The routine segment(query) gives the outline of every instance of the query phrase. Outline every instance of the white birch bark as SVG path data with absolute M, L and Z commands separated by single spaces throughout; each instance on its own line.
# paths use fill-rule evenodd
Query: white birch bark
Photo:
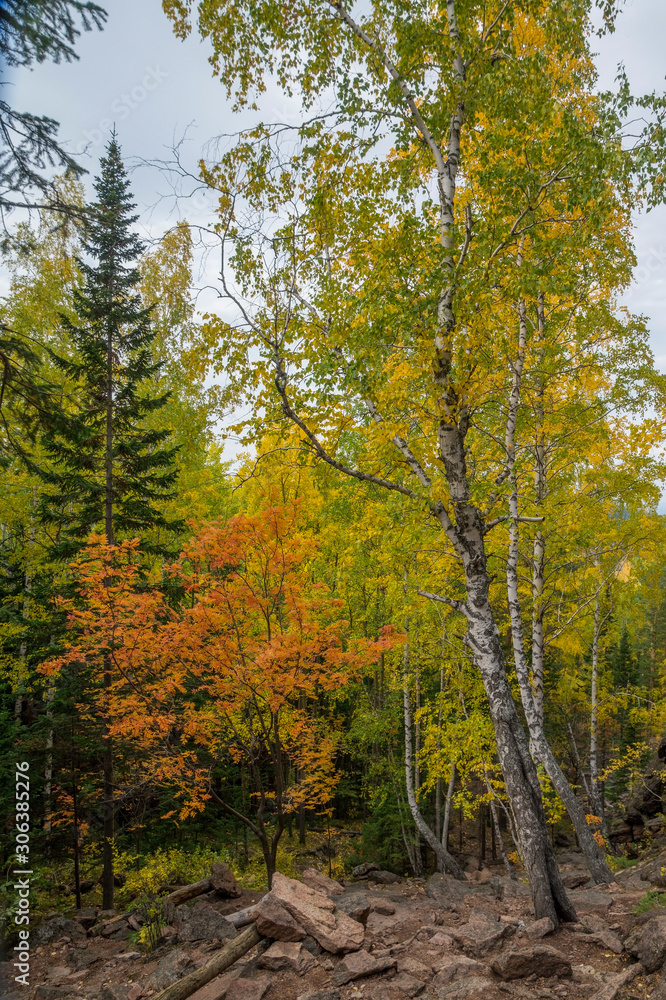
M 426 841 L 448 871 L 459 880 L 465 880 L 465 876 L 461 867 L 440 842 L 427 824 L 420 811 L 416 797 L 413 776 L 412 745 L 413 736 L 412 731 L 412 720 L 408 665 L 409 661 L 409 643 L 407 642 L 404 649 L 403 696 L 405 748 L 405 777 L 408 803 L 416 828 Z
M 524 712 L 534 755 L 543 765 L 569 815 L 592 875 L 597 883 L 612 882 L 613 876 L 586 820 L 584 810 L 556 760 L 539 719 L 530 682 L 529 669 L 525 652 L 520 601 L 518 586 L 519 520 L 517 481 L 515 470 L 515 433 L 522 375 L 527 341 L 527 321 L 525 305 L 522 300 L 519 304 L 519 339 L 506 427 L 506 448 L 508 477 L 511 487 L 509 502 L 510 523 L 506 578 L 514 658 Z

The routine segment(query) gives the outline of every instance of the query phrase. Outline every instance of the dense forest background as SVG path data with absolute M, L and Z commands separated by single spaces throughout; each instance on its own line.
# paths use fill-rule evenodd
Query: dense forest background
M 22 140 L 2 158 L 6 293 L 1 304 L 0 764 L 7 775 L 18 759 L 30 762 L 33 886 L 38 913 L 90 903 L 111 907 L 205 875 L 213 859 L 226 860 L 247 885 L 265 886 L 276 869 L 293 875 L 308 857 L 338 877 L 365 860 L 414 876 L 492 860 L 523 877 L 548 859 L 551 846 L 581 846 L 597 883 L 631 860 L 663 823 L 661 791 L 645 782 L 666 727 L 666 588 L 662 491 L 666 384 L 650 352 L 645 321 L 616 305 L 632 274 L 631 210 L 660 203 L 663 193 L 663 98 L 633 98 L 621 78 L 616 93 L 598 94 L 587 41 L 591 4 L 450 2 L 438 5 L 377 3 L 357 16 L 339 4 L 266 5 L 263 20 L 240 4 L 232 15 L 174 2 L 163 5 L 178 34 L 198 30 L 213 45 L 213 65 L 239 104 L 250 104 L 267 79 L 299 89 L 308 121 L 300 127 L 256 126 L 202 166 L 199 181 L 215 194 L 219 210 L 206 231 L 180 223 L 149 244 L 141 240 L 119 134 L 111 134 L 88 201 L 78 168 L 57 145 L 56 126 L 0 109 Z M 103 27 L 103 13 L 55 2 L 50 22 L 3 27 L 5 52 L 17 61 L 73 57 L 77 29 Z M 194 270 L 203 241 L 220 255 L 220 313 L 197 312 Z M 3 864 L 13 860 L 13 786 L 3 783 Z M 543 912 L 564 913 L 553 878 Z M 602 5 L 610 30 L 617 6 Z

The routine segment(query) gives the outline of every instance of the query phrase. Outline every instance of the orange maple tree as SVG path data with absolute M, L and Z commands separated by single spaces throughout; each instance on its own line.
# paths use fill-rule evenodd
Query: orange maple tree
M 339 778 L 335 763 L 338 741 L 335 729 L 313 711 L 320 693 L 340 691 L 400 638 L 388 630 L 375 641 L 351 638 L 340 612 L 343 603 L 313 579 L 312 561 L 317 545 L 298 528 L 298 506 L 270 507 L 255 515 L 239 514 L 226 523 L 213 522 L 198 529 L 170 571 L 184 594 L 179 608 L 170 607 L 161 589 L 146 587 L 141 579 L 136 540 L 108 547 L 102 538 L 92 538 L 84 555 L 72 566 L 78 581 L 79 599 L 66 602 L 71 640 L 65 654 L 46 667 L 52 673 L 75 661 L 102 665 L 105 655 L 112 659 L 114 674 L 104 705 L 114 737 L 133 744 L 150 779 L 171 786 L 177 805 L 167 814 L 185 818 L 203 809 L 211 798 L 249 827 L 261 844 L 270 883 L 287 814 L 299 806 L 327 807 Z M 249 769 L 256 809 L 244 815 L 232 805 L 213 779 L 217 763 L 228 759 Z

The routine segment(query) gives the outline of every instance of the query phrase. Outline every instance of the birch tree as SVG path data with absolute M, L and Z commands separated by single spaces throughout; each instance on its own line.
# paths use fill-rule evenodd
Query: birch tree
M 246 441 L 257 440 L 269 421 L 296 426 L 304 452 L 374 490 L 388 490 L 419 517 L 429 517 L 440 531 L 443 556 L 457 567 L 448 592 L 423 594 L 454 609 L 466 622 L 466 642 L 483 679 L 504 779 L 537 918 L 575 919 L 549 842 L 537 771 L 509 685 L 497 618 L 494 561 L 507 555 L 490 534 L 495 527 L 529 522 L 534 516 L 515 507 L 513 438 L 528 407 L 521 370 L 535 349 L 530 316 L 540 293 L 567 282 L 590 260 L 585 296 L 571 316 L 579 331 L 601 321 L 612 345 L 638 335 L 634 327 L 615 322 L 611 304 L 591 300 L 603 252 L 619 286 L 630 255 L 624 204 L 631 199 L 631 159 L 618 144 L 619 111 L 593 94 L 594 72 L 587 45 L 591 3 L 558 4 L 543 0 L 447 0 L 443 3 L 349 5 L 331 0 L 304 0 L 296 4 L 235 5 L 232 10 L 205 1 L 198 5 L 198 31 L 212 43 L 211 63 L 242 106 L 275 80 L 287 93 L 297 89 L 306 111 L 301 129 L 260 125 L 217 161 L 203 166 L 203 178 L 219 192 L 218 233 L 223 244 L 221 294 L 236 303 L 240 322 L 232 327 L 212 317 L 228 362 L 230 402 L 250 401 L 258 418 L 247 430 Z M 181 36 L 191 31 L 192 2 L 167 0 L 164 6 Z M 616 5 L 607 3 L 604 12 L 611 22 Z M 599 248 L 590 242 L 589 231 L 600 235 Z

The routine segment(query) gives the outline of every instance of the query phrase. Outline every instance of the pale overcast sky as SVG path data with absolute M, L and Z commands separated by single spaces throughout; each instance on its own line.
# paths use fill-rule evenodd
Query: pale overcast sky
M 157 0 L 100 0 L 110 13 L 106 30 L 83 35 L 76 47 L 81 59 L 72 65 L 46 65 L 13 74 L 9 99 L 17 108 L 51 116 L 61 122 L 60 136 L 76 151 L 89 147 L 81 160 L 94 174 L 108 127 L 115 121 L 126 159 L 167 157 L 171 144 L 191 125 L 189 149 L 192 163 L 207 138 L 236 130 L 255 118 L 250 112 L 239 118 L 231 113 L 221 84 L 211 76 L 206 47 L 195 38 L 177 41 Z M 611 87 L 618 62 L 624 62 L 635 92 L 666 88 L 666 0 L 628 0 L 615 35 L 595 41 L 602 86 Z M 636 219 L 636 243 L 638 262 L 635 282 L 625 302 L 633 310 L 649 315 L 653 346 L 660 368 L 666 369 L 666 207 Z M 163 202 L 155 206 L 160 193 L 168 191 L 159 173 L 142 167 L 133 173 L 134 190 L 145 221 L 154 231 L 167 224 L 168 204 Z M 261 117 L 281 119 L 294 110 L 275 90 L 264 99 Z M 183 212 L 191 218 L 192 210 L 184 206 Z

